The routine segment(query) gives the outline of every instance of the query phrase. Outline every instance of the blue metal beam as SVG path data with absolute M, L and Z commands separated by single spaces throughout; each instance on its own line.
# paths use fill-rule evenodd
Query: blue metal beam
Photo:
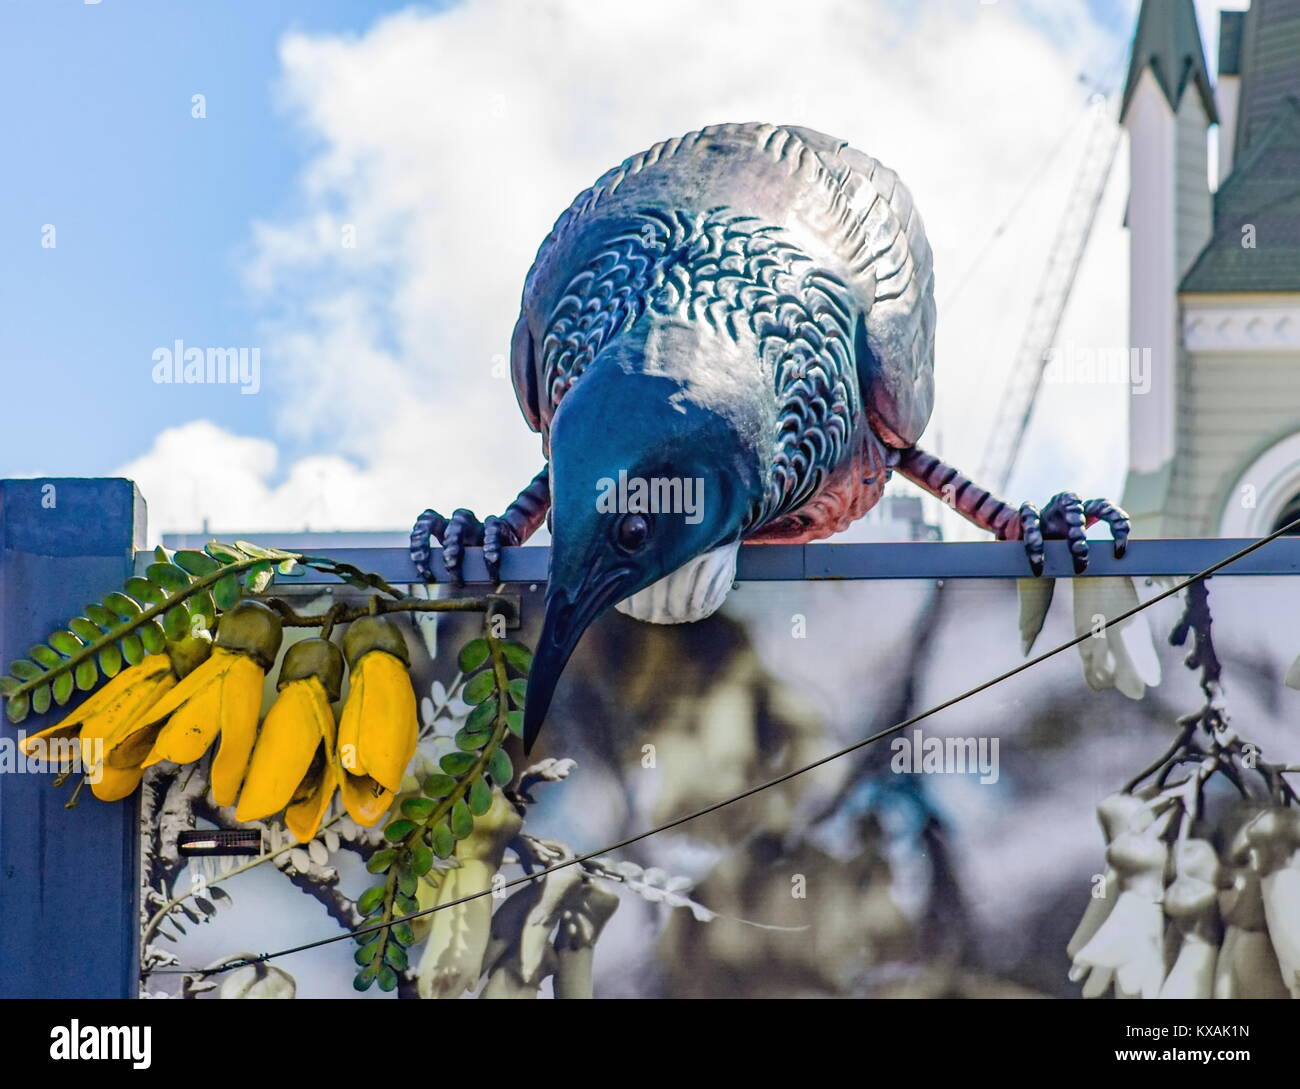
M 1029 574 L 1022 544 L 1012 542 L 947 543 L 945 542 L 782 545 L 748 545 L 741 548 L 738 566 L 738 581 L 763 581 L 985 578 L 1021 578 Z M 1132 541 L 1124 560 L 1114 559 L 1108 540 L 1094 541 L 1090 565 L 1084 577 L 1169 575 L 1182 577 L 1196 573 L 1251 543 L 1243 539 L 1171 539 Z M 326 550 L 330 556 L 377 573 L 394 584 L 419 581 L 405 548 L 340 548 Z M 1224 574 L 1261 576 L 1300 574 L 1300 538 L 1280 538 L 1226 569 Z M 550 547 L 524 547 L 504 549 L 501 574 L 504 581 L 516 583 L 545 583 Z M 1065 542 L 1049 542 L 1045 575 L 1059 578 L 1074 577 Z M 467 583 L 488 582 L 481 548 L 466 549 L 464 572 Z M 307 585 L 334 583 L 338 580 L 309 571 L 294 582 Z M 448 581 L 439 553 L 435 552 L 435 573 L 441 581 Z M 152 553 L 143 553 L 137 563 L 152 562 Z

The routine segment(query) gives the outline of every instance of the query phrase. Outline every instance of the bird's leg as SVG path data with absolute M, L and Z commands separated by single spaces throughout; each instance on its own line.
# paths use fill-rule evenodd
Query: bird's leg
M 410 555 L 422 579 L 432 582 L 432 541 L 437 540 L 443 547 L 444 565 L 457 583 L 462 582 L 461 567 L 464 548 L 482 545 L 490 579 L 497 582 L 502 547 L 522 544 L 531 536 L 545 519 L 551 503 L 548 466 L 543 468 L 500 517 L 491 515 L 481 523 L 471 510 L 457 508 L 449 520 L 432 510 L 425 510 L 416 521 L 411 534 Z
M 916 447 L 901 452 L 896 468 L 905 477 L 955 510 L 968 520 L 1002 540 L 1022 539 L 1022 527 L 1018 512 L 1006 502 L 977 486 L 957 470 Z
M 1089 546 L 1085 536 L 1087 527 L 1098 521 L 1105 521 L 1110 527 L 1114 541 L 1114 554 L 1118 559 L 1124 555 L 1130 530 L 1128 518 L 1123 510 L 1103 498 L 1084 502 L 1074 493 L 1059 493 L 1042 510 L 1030 503 L 1022 503 L 1018 509 L 976 485 L 957 470 L 916 447 L 902 451 L 896 467 L 901 474 L 951 507 L 971 522 L 992 533 L 1000 540 L 1022 540 L 1034 575 L 1041 574 L 1044 566 L 1044 539 L 1065 539 L 1068 543 L 1075 571 L 1080 573 L 1087 568 Z

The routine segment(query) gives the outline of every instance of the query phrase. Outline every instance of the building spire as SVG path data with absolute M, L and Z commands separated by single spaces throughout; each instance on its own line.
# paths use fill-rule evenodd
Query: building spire
M 1269 130 L 1277 118 L 1289 116 L 1288 99 L 1300 98 L 1300 64 L 1296 61 L 1300 48 L 1300 0 L 1252 0 L 1250 10 L 1244 14 L 1237 59 L 1241 78 L 1241 95 L 1235 130 L 1235 155 L 1240 158 Z
M 1124 90 L 1120 116 L 1123 120 L 1142 74 L 1149 68 L 1173 111 L 1177 113 L 1184 92 L 1190 84 L 1199 95 L 1208 120 L 1217 123 L 1218 117 L 1195 13 L 1193 0 L 1143 0 L 1140 13 Z

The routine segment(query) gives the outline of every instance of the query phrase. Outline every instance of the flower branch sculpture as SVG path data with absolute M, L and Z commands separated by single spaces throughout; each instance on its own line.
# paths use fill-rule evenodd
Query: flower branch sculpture
M 213 541 L 202 551 L 156 552 L 153 564 L 14 662 L 0 683 L 10 722 L 68 703 L 79 689 L 90 696 L 62 720 L 21 740 L 23 754 L 53 763 L 62 782 L 78 766 L 98 799 L 116 802 L 133 792 L 153 766 L 179 783 L 171 768 L 207 761 L 206 790 L 189 791 L 182 782 L 181 822 L 190 825 L 203 813 L 220 824 L 279 829 L 267 820 L 280 813 L 293 839 L 202 884 L 203 891 L 267 861 L 292 870 L 295 849 L 306 846 L 328 857 L 317 836 L 343 819 L 361 830 L 384 822 L 382 846 L 366 844 L 368 869 L 385 878 L 346 912 L 358 922 L 389 921 L 418 907 L 416 881 L 443 892 L 492 877 L 522 819 L 503 793 L 515 773 L 502 743 L 522 729 L 522 704 L 530 651 L 504 637 L 508 609 L 499 595 L 436 600 L 405 595 L 378 576 L 326 557 Z M 414 792 L 404 790 L 420 733 L 407 644 L 391 617 L 402 612 L 476 612 L 485 615 L 485 632 L 460 652 L 458 690 L 473 707 L 455 738 L 456 747 Z M 363 604 L 336 602 L 319 615 L 304 615 L 282 598 L 266 594 L 277 576 L 287 579 L 308 566 L 370 593 Z M 150 894 L 143 944 L 154 968 L 168 958 L 149 947 L 165 922 L 183 932 L 182 914 L 194 923 L 216 913 L 210 898 L 166 889 L 181 865 L 168 864 Z M 362 943 L 357 984 L 393 990 L 416 932 L 403 922 Z M 279 661 L 276 698 L 262 717 L 263 682 Z M 285 628 L 316 628 L 317 634 L 280 651 Z M 337 790 L 347 816 L 327 817 Z M 340 715 L 335 715 L 346 678 L 349 684 Z M 341 649 L 332 637 L 345 627 Z
M 1173 646 L 1191 644 L 1184 664 L 1198 672 L 1205 703 L 1196 711 L 1179 719 L 1177 739 L 1165 753 L 1099 806 L 1098 813 L 1107 844 L 1105 873 L 1099 876 L 1092 899 L 1066 950 L 1074 962 L 1070 979 L 1083 983 L 1084 997 L 1099 997 L 1113 988 L 1116 997 L 1171 998 L 1300 997 L 1300 801 L 1285 777 L 1291 769 L 1263 761 L 1257 746 L 1236 734 L 1221 701 L 1221 664 L 1214 647 L 1206 580 L 1187 587 L 1184 612 L 1169 637 Z M 1216 778 L 1229 784 L 1237 800 L 1208 797 Z

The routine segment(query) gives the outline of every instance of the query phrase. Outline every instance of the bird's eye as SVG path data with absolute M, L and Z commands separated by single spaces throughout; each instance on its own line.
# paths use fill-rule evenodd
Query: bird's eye
M 629 553 L 638 551 L 644 546 L 650 534 L 650 523 L 644 515 L 637 513 L 631 513 L 623 516 L 619 523 L 616 533 L 617 541 L 620 548 Z

